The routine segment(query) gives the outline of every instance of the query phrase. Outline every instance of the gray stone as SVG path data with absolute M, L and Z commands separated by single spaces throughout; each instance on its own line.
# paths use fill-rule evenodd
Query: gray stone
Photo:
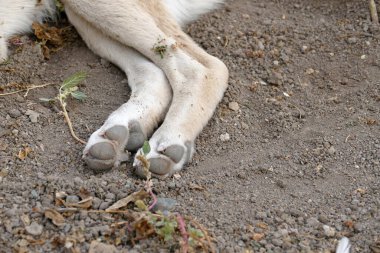
M 15 108 L 10 110 L 9 109 L 8 113 L 12 118 L 16 118 L 20 116 L 21 116 L 21 112 L 17 109 Z
M 240 108 L 239 104 L 236 102 L 230 102 L 228 106 L 230 107 L 228 108 L 234 111 L 238 111 Z
M 92 207 L 94 209 L 98 209 L 100 206 L 102 202 L 102 200 L 96 197 L 93 198 Z
M 334 237 L 336 232 L 335 229 L 327 225 L 323 225 L 324 234 L 328 237 Z
M 74 195 L 70 195 L 66 197 L 66 202 L 69 203 L 78 203 L 80 200 L 78 196 Z
M 111 192 L 107 193 L 105 197 L 107 199 L 105 200 L 110 200 L 111 201 L 115 199 L 115 194 Z
M 266 212 L 257 212 L 256 217 L 258 219 L 262 219 L 267 218 L 267 216 Z
M 30 234 L 36 236 L 41 235 L 43 230 L 43 226 L 35 222 L 32 222 L 31 225 L 25 227 L 26 231 Z
M 104 210 L 108 208 L 111 204 L 111 202 L 104 202 L 100 204 L 99 208 L 100 210 Z
M 334 155 L 336 152 L 335 148 L 333 147 L 335 146 L 331 146 L 327 151 L 330 155 Z
M 310 226 L 312 227 L 316 227 L 320 225 L 320 222 L 314 217 L 310 217 L 312 218 L 307 219 L 306 223 Z
M 28 116 L 29 116 L 30 121 L 33 123 L 37 123 L 38 121 L 39 113 L 36 112 L 32 110 L 27 110 L 25 114 Z
M 153 208 L 152 211 L 156 212 L 159 211 L 169 211 L 173 210 L 177 203 L 177 201 L 173 199 L 169 198 L 159 198 L 158 197 L 157 202 Z

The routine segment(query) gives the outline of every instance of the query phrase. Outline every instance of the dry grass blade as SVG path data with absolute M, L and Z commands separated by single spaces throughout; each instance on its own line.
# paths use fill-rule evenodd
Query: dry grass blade
M 376 4 L 374 0 L 369 0 L 369 8 L 372 22 L 376 25 L 379 25 L 379 18 L 378 16 Z
M 208 234 L 207 230 L 199 223 L 195 220 L 190 217 L 186 217 L 190 222 L 190 224 L 193 224 L 195 228 L 199 229 L 204 235 L 205 240 L 206 238 L 207 243 L 204 243 L 202 242 L 204 249 L 204 250 L 209 252 L 214 253 L 216 252 L 213 243 L 211 242 L 211 238 Z
M 143 189 L 139 190 L 141 191 L 135 192 L 124 198 L 118 201 L 110 207 L 106 209 L 107 212 L 117 210 L 126 206 L 131 202 L 133 202 L 137 200 L 142 200 L 148 197 L 150 195 Z
M 65 106 L 63 101 L 59 100 L 60 102 L 61 107 L 63 111 L 63 114 L 68 125 L 69 129 L 69 130 L 73 138 L 79 142 L 83 144 L 86 144 L 86 142 L 78 137 L 75 133 L 73 129 L 73 127 L 72 123 Z
M 17 90 L 12 92 L 4 93 L 0 94 L 0 96 L 6 96 L 16 94 L 21 92 L 26 91 L 25 95 L 23 96 L 25 97 L 27 96 L 29 91 L 35 89 L 39 88 L 43 88 L 47 86 L 54 84 L 52 83 L 46 83 L 48 84 L 38 85 L 34 85 L 26 86 L 25 88 Z

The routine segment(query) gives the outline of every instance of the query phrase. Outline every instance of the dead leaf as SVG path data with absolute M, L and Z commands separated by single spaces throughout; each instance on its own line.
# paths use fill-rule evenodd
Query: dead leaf
M 86 209 L 90 208 L 92 205 L 93 197 L 89 197 L 87 198 L 82 200 L 77 203 L 68 203 L 64 202 L 64 205 L 67 207 L 75 207 L 79 208 Z
M 63 216 L 55 210 L 51 209 L 46 209 L 44 213 L 45 217 L 46 217 L 52 220 L 53 224 L 54 224 L 59 227 L 64 225 L 65 224 L 65 220 Z
M 190 183 L 189 188 L 193 190 L 195 190 L 204 191 L 205 189 L 205 188 L 199 185 L 192 183 Z
M 344 224 L 343 222 L 344 226 L 346 226 L 348 228 L 352 229 L 354 226 L 354 222 L 351 220 L 346 220 L 345 222 L 344 220 Z
M 55 195 L 55 205 L 58 206 L 65 206 L 65 203 L 64 198 L 66 198 L 68 196 L 66 192 L 60 191 L 61 192 L 56 192 Z
M 136 222 L 133 225 L 137 235 L 137 237 L 142 238 L 146 238 L 151 235 L 155 233 L 155 230 L 152 224 L 147 220 L 143 218 L 141 219 L 140 219 Z
M 261 233 L 254 233 L 252 237 L 253 240 L 258 241 L 262 240 L 265 236 L 265 234 Z
M 268 225 L 267 224 L 263 222 L 259 222 L 257 225 L 257 227 L 267 230 L 265 229 L 268 229 Z
M 25 214 L 22 214 L 24 215 L 20 215 L 22 216 L 20 217 L 22 222 L 23 222 L 24 226 L 29 226 L 31 221 L 30 220 L 29 215 Z
M 31 147 L 25 146 L 27 147 L 25 147 L 19 151 L 18 156 L 18 157 L 20 160 L 24 160 L 28 155 L 30 153 L 33 151 Z
M 79 195 L 82 200 L 86 199 L 91 196 L 91 193 L 86 189 L 82 187 L 81 187 L 78 195 Z
M 367 118 L 366 120 L 366 124 L 370 126 L 378 124 L 377 123 L 377 121 L 375 119 L 371 118 Z
M 51 240 L 51 244 L 53 247 L 53 249 L 60 247 L 63 247 L 65 243 L 65 238 L 62 236 L 56 236 Z
M 30 245 L 34 246 L 38 245 L 42 245 L 46 243 L 47 242 L 43 239 L 39 239 L 37 240 L 31 239 L 33 240 L 28 240 L 30 244 Z
M 247 57 L 250 58 L 263 58 L 265 54 L 264 55 L 264 51 L 260 50 L 255 50 L 257 51 L 251 50 L 245 50 L 244 52 Z
M 366 192 L 366 190 L 362 188 L 359 188 L 355 190 L 356 192 L 362 195 L 364 195 Z
M 130 202 L 134 202 L 137 200 L 142 200 L 148 197 L 150 195 L 143 189 L 139 190 L 141 191 L 135 192 L 133 193 L 128 196 L 127 197 L 120 200 L 115 203 L 110 207 L 105 210 L 107 211 L 112 211 L 117 210 L 128 205 Z
M 43 43 L 40 43 L 43 53 L 44 57 L 49 60 L 50 54 L 51 47 L 54 51 L 55 51 L 63 45 L 63 40 L 62 29 L 61 29 L 54 27 L 50 27 L 46 24 L 40 24 L 35 22 L 32 24 L 32 28 L 34 31 L 35 36 Z

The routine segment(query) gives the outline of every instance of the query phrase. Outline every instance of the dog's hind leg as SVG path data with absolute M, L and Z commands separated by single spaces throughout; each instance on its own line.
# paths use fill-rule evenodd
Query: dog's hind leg
M 122 69 L 127 74 L 129 86 L 131 87 L 132 93 L 129 101 L 112 113 L 100 129 L 94 132 L 89 139 L 84 151 L 84 156 L 85 160 L 90 167 L 97 171 L 106 170 L 118 165 L 125 157 L 124 149 L 131 151 L 135 151 L 142 146 L 144 142 L 163 119 L 172 97 L 171 89 L 163 71 L 141 54 L 133 49 L 126 46 L 117 41 L 110 38 L 100 31 L 95 28 L 89 23 L 67 8 L 66 12 L 70 20 L 75 26 L 83 39 L 92 50 L 100 56 L 112 62 Z
M 177 22 L 170 14 L 162 2 L 154 0 L 116 0 L 112 1 L 100 0 L 91 2 L 83 0 L 64 0 L 66 6 L 105 34 L 125 45 L 135 49 L 148 58 L 164 71 L 173 91 L 173 98 L 168 112 L 163 123 L 150 139 L 151 152 L 146 156 L 150 162 L 150 169 L 155 176 L 165 177 L 180 169 L 190 158 L 193 152 L 194 140 L 211 117 L 227 86 L 228 71 L 225 65 L 218 59 L 208 54 L 193 42 L 180 28 Z M 136 159 L 136 164 L 139 169 L 139 163 Z

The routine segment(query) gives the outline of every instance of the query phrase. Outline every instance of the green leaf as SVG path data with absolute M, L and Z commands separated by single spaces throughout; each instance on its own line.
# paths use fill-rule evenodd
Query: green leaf
M 140 209 L 141 211 L 145 211 L 149 209 L 148 208 L 142 200 L 137 200 L 136 199 L 135 204 L 139 210 Z
M 165 219 L 161 225 L 164 225 L 160 228 L 157 228 L 156 226 L 156 233 L 164 238 L 165 241 L 168 241 L 173 239 L 173 235 L 177 226 L 177 222 L 173 220 L 174 221 L 172 221 Z M 157 227 L 157 224 L 156 225 Z
M 55 0 L 55 4 L 57 9 L 58 9 L 59 12 L 63 12 L 64 10 L 64 5 L 60 2 L 62 1 L 56 0 Z
M 87 97 L 83 92 L 77 90 L 75 91 L 74 91 L 70 93 L 73 98 L 77 99 L 82 101 L 83 100 Z
M 188 226 L 188 230 L 190 237 L 195 238 L 193 239 L 199 238 L 203 238 L 204 236 L 203 232 L 201 230 L 194 228 L 190 226 Z
M 73 75 L 69 77 L 65 80 L 64 81 L 62 85 L 61 84 L 61 89 L 66 90 L 76 86 L 80 84 L 87 76 L 85 72 L 78 72 Z
M 143 145 L 142 150 L 145 156 L 146 155 L 151 151 L 150 145 L 148 141 L 145 141 Z

